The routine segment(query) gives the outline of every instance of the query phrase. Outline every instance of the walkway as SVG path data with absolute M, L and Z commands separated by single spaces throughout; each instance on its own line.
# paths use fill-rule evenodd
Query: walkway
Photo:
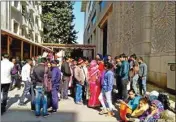
M 34 112 L 30 111 L 30 102 L 27 103 L 27 106 L 18 106 L 19 97 L 21 96 L 22 90 L 19 90 L 15 89 L 9 93 L 9 100 L 8 104 L 9 108 L 7 112 L 2 116 L 2 122 L 86 122 L 84 121 L 91 122 L 117 122 L 117 119 L 113 117 L 107 117 L 103 115 L 99 115 L 97 110 L 86 107 L 88 106 L 82 105 L 77 105 L 74 103 L 72 98 L 69 98 L 69 100 L 67 100 L 59 102 L 59 107 L 60 107 L 58 112 L 47 117 L 48 118 L 38 117 L 40 118 L 35 117 Z
M 90 108 L 84 105 L 77 105 L 74 103 L 72 98 L 69 98 L 69 100 L 59 102 L 59 110 L 57 113 L 53 114 L 46 118 L 40 117 L 35 117 L 34 112 L 33 113 L 30 109 L 30 102 L 27 103 L 27 106 L 21 107 L 22 106 L 18 106 L 19 98 L 21 96 L 22 92 L 22 90 L 19 90 L 15 89 L 9 93 L 8 110 L 2 117 L 2 122 L 117 122 L 119 119 L 119 117 L 117 113 L 116 118 L 114 117 L 107 117 L 103 115 L 99 115 L 97 110 Z M 152 91 L 153 89 L 158 90 L 160 90 L 156 86 L 148 84 L 147 86 L 148 90 L 148 91 Z M 175 103 L 176 102 L 170 101 L 172 106 L 174 107 Z M 172 97 L 174 96 L 172 95 L 168 94 Z

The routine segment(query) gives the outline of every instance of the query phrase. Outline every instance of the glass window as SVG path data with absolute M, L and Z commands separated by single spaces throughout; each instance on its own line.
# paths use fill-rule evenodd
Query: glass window
M 14 5 L 17 9 L 18 7 L 18 1 L 14 1 Z
M 101 12 L 104 8 L 106 4 L 106 1 L 101 1 L 100 4 L 100 10 Z
M 13 28 L 15 34 L 16 33 L 18 32 L 18 23 L 14 22 L 14 30 Z
M 26 6 L 24 5 L 22 5 L 22 15 L 25 16 L 26 12 Z
M 90 26 L 89 24 L 87 31 L 88 32 L 90 33 Z
M 92 1 L 89 2 L 88 10 L 89 12 L 91 5 Z
M 95 12 L 92 18 L 92 24 L 95 24 L 96 20 L 96 12 Z
M 176 65 L 175 64 L 171 64 L 173 65 L 170 65 L 170 69 L 171 71 L 175 71 L 176 69 Z
M 90 44 L 90 39 L 88 39 L 88 44 Z
M 21 31 L 21 34 L 23 37 L 25 35 L 25 31 L 23 27 L 21 29 L 22 33 Z

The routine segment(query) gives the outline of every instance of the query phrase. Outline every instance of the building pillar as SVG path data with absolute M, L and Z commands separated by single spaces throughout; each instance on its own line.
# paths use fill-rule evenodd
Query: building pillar
M 144 9 L 143 16 L 141 18 L 142 29 L 141 27 L 142 34 L 142 42 L 138 45 L 140 48 L 140 53 L 141 51 L 140 55 L 143 56 L 150 55 L 151 51 L 151 37 L 152 21 L 152 13 L 151 9 L 152 11 L 151 6 L 152 8 L 151 3 L 152 2 L 147 1 L 145 3 L 144 1 L 143 8 Z
M 7 41 L 7 54 L 11 55 L 10 54 L 10 36 L 8 34 Z
M 21 60 L 23 60 L 23 50 L 24 46 L 23 41 L 21 41 Z
M 30 44 L 30 58 L 32 58 L 32 44 Z
M 32 56 L 36 56 L 35 53 L 36 52 L 35 49 L 35 44 L 33 47 L 34 51 L 34 55 Z

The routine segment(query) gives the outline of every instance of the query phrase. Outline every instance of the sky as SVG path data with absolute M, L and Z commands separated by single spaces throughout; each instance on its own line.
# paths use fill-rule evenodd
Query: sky
M 77 39 L 78 44 L 83 44 L 83 40 L 84 28 L 84 14 L 85 13 L 81 12 L 81 2 L 80 1 L 76 1 L 74 5 L 74 7 L 73 14 L 74 14 L 76 19 L 74 19 L 75 29 L 75 30 L 80 32 L 77 33 L 78 38 Z

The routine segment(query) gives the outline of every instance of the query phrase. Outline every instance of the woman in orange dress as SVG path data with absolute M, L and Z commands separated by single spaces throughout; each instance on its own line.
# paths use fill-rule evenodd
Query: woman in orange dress
M 88 80 L 89 84 L 89 94 L 88 107 L 97 107 L 101 105 L 99 100 L 98 98 L 101 91 L 100 75 L 100 72 L 98 68 L 98 64 L 97 64 L 96 60 L 92 60 L 90 64 L 90 66 L 88 72 L 89 76 Z

